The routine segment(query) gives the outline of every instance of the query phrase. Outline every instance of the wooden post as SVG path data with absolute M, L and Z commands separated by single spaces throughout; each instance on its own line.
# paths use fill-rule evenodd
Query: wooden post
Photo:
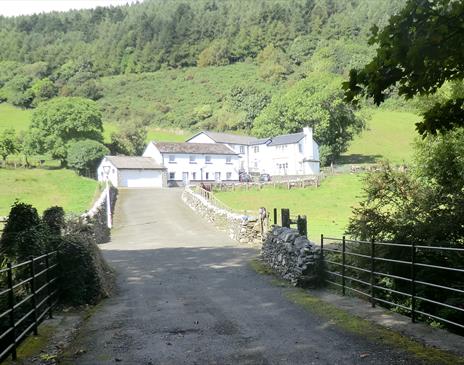
M 47 304 L 49 308 L 49 318 L 51 319 L 53 318 L 52 307 L 52 301 L 50 296 L 52 292 L 52 291 L 50 287 L 50 278 L 49 269 L 50 271 L 49 253 L 47 253 L 45 257 L 46 269 L 46 271 L 47 291 L 48 300 L 47 298 Z
M 375 269 L 375 243 L 373 239 L 371 241 L 371 263 L 370 284 L 370 289 L 371 303 L 372 307 L 375 307 L 376 302 L 375 301 L 375 287 L 374 289 L 375 281 L 375 273 L 374 275 Z
M 274 208 L 273 213 L 274 221 L 274 225 L 277 225 L 277 208 Z
M 298 215 L 297 221 L 297 225 L 299 233 L 299 234 L 305 237 L 307 237 L 307 221 L 306 216 L 302 216 Z
M 283 208 L 281 209 L 281 213 L 282 227 L 285 227 L 290 228 L 290 213 L 289 209 Z
M 345 275 L 346 255 L 346 243 L 345 236 L 343 236 L 342 241 L 342 295 L 345 296 L 345 288 L 346 284 Z

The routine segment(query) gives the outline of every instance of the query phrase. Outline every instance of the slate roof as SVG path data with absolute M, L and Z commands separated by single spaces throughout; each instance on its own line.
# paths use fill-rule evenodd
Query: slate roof
M 255 139 L 257 140 L 249 144 L 253 146 L 254 145 L 258 145 L 265 144 L 270 141 L 271 141 L 271 138 L 264 138 L 260 139 Z
M 156 163 L 154 159 L 150 157 L 120 156 L 106 156 L 105 158 L 113 164 L 116 168 L 121 169 L 133 169 L 156 170 L 161 170 L 166 168 Z
M 181 143 L 169 142 L 152 142 L 158 149 L 162 153 L 176 153 L 195 154 L 218 155 L 238 155 L 232 149 L 227 146 L 223 144 L 211 143 L 189 143 L 185 142 Z
M 303 132 L 298 133 L 284 135 L 280 135 L 275 137 L 272 137 L 270 142 L 267 146 L 273 146 L 287 144 L 298 143 L 305 136 Z
M 212 139 L 217 143 L 223 143 L 241 145 L 250 145 L 258 139 L 254 137 L 224 133 L 209 131 L 203 131 L 198 133 L 186 141 L 187 142 L 202 133 L 206 134 L 208 136 Z

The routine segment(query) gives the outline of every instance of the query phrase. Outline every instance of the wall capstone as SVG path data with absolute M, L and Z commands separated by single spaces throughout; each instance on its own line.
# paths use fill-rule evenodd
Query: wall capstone
M 227 232 L 230 238 L 241 243 L 263 244 L 263 232 L 267 232 L 267 219 L 260 219 L 257 217 L 233 213 L 222 208 L 218 207 L 202 196 L 194 192 L 190 187 L 186 187 L 182 194 L 182 199 L 190 208 L 220 229 Z
M 110 241 L 111 233 L 110 229 L 107 226 L 107 210 L 106 199 L 107 193 L 106 188 L 102 191 L 99 197 L 95 202 L 91 209 L 89 210 L 80 217 L 84 223 L 88 225 L 92 228 L 93 234 L 95 238 L 97 243 L 105 243 Z M 110 185 L 110 199 L 112 213 L 114 211 L 118 190 L 114 187 Z
M 315 243 L 310 241 L 305 237 L 300 235 L 297 230 L 289 228 L 277 226 L 273 226 L 262 246 L 262 250 L 261 254 L 263 261 L 276 271 L 283 278 L 290 281 L 294 286 L 315 287 L 321 286 L 323 282 L 323 266 L 320 249 Z

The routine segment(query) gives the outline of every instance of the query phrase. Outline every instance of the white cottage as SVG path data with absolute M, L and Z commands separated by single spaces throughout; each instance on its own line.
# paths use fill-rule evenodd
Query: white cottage
M 266 173 L 274 176 L 289 175 L 315 175 L 320 174 L 319 147 L 313 136 L 313 130 L 309 127 L 305 127 L 302 132 L 261 139 L 247 136 L 239 136 L 230 134 L 205 131 L 198 133 L 186 141 L 189 143 L 213 143 L 222 144 L 234 149 L 239 154 L 240 162 L 240 168 L 250 173 Z
M 166 172 L 166 168 L 151 158 L 147 157 L 112 156 L 105 156 L 97 169 L 98 181 L 105 182 L 107 178 L 105 171 L 105 166 L 109 172 L 108 178 L 112 185 L 116 187 L 145 188 L 158 188 L 166 186 L 166 181 L 167 177 Z
M 176 186 L 185 185 L 190 183 L 211 182 L 234 182 L 239 180 L 239 155 L 229 147 L 223 144 L 207 143 L 185 143 L 159 142 L 151 141 L 142 156 L 153 159 L 157 163 L 166 167 L 167 171 L 167 180 L 169 186 Z

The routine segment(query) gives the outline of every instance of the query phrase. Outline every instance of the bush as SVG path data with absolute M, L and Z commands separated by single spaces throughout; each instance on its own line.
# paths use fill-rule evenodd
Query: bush
M 69 167 L 74 169 L 81 173 L 85 172 L 87 170 L 95 170 L 102 158 L 110 153 L 109 149 L 105 146 L 99 142 L 92 140 L 86 140 L 78 141 L 73 143 L 69 146 L 67 159 Z
M 49 208 L 45 210 L 42 216 L 42 220 L 44 224 L 47 228 L 48 232 L 47 251 L 54 251 L 58 248 L 61 243 L 61 234 L 65 226 L 65 213 L 63 208 L 58 206 L 54 206 Z
M 61 301 L 64 303 L 73 305 L 90 304 L 95 304 L 104 297 L 108 296 L 111 288 L 112 280 L 111 270 L 103 258 L 95 240 L 91 227 L 77 220 L 68 221 L 67 233 L 63 237 L 58 252 L 58 267 L 59 277 L 58 284 Z
M 43 224 L 35 208 L 30 205 L 16 201 L 12 206 L 9 214 L 7 223 L 4 228 L 0 242 L 2 251 L 10 260 L 14 260 L 20 262 L 28 259 L 30 255 L 38 256 L 46 252 L 47 230 Z

